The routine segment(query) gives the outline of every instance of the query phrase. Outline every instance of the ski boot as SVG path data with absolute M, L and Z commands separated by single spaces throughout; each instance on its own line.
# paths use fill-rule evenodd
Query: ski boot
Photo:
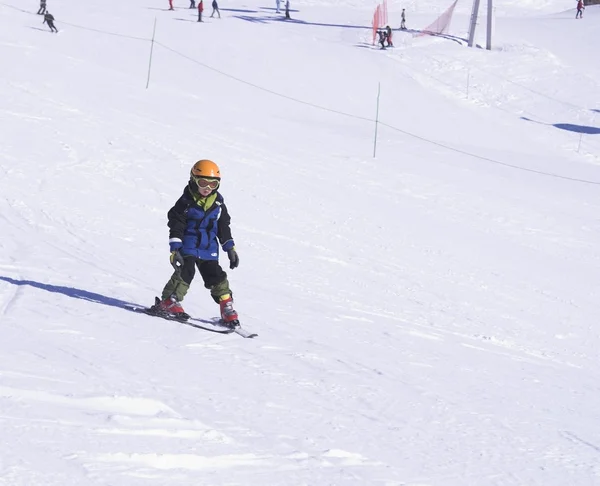
M 230 294 L 227 294 L 223 296 L 222 295 L 219 302 L 222 322 L 226 326 L 232 328 L 239 326 L 238 314 L 233 307 L 233 300 Z
M 189 319 L 189 315 L 185 312 L 179 301 L 173 296 L 168 298 L 161 301 L 158 297 L 155 300 L 155 305 L 151 308 L 157 315 L 180 320 L 185 320 Z

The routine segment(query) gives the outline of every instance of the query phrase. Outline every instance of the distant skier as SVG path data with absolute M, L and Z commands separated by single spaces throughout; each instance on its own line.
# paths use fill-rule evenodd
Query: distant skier
M 280 13 L 280 8 L 281 0 L 276 0 L 276 13 Z
M 401 24 L 400 29 L 402 30 L 406 30 L 406 24 L 405 26 L 406 18 L 405 9 L 402 9 L 401 18 Z
M 290 0 L 286 0 L 285 5 L 285 17 L 286 19 L 290 19 Z
M 213 10 L 210 17 L 213 18 L 214 14 L 216 13 L 218 14 L 218 18 L 221 18 L 220 13 L 220 11 L 218 5 L 217 0 L 213 0 L 212 3 L 212 8 Z
M 57 33 L 58 31 L 54 24 L 54 17 L 48 12 L 44 14 L 44 19 L 43 23 L 47 23 L 48 27 L 50 28 L 51 32 L 55 32 Z
M 231 271 L 239 266 L 239 261 L 230 227 L 230 216 L 222 196 L 218 190 L 221 180 L 220 170 L 215 162 L 204 159 L 195 163 L 190 172 L 190 178 L 181 196 L 168 212 L 170 259 L 174 272 L 162 291 L 161 301 L 153 306 L 152 310 L 175 315 L 184 313 L 181 303 L 188 291 L 197 267 L 203 280 L 205 288 L 209 289 L 213 300 L 220 305 L 221 318 L 226 323 L 234 323 L 239 318 L 233 307 L 233 299 L 226 273 L 219 264 L 219 247 L 227 254 Z
M 585 8 L 583 0 L 578 0 L 577 7 L 576 19 L 581 18 L 582 18 L 583 12 L 583 11 Z
M 195 0 L 190 0 L 190 4 L 189 9 L 195 9 L 196 7 L 196 5 Z
M 44 15 L 46 11 L 46 7 L 47 3 L 46 0 L 40 0 L 40 7 L 37 13 L 39 15 Z
M 202 13 L 204 9 L 203 4 L 203 0 L 200 0 L 198 4 L 198 22 L 203 22 L 202 17 Z
M 392 38 L 392 30 L 390 26 L 388 24 L 385 29 L 386 33 L 387 47 L 393 47 Z
M 386 49 L 385 42 L 387 37 L 387 33 L 383 30 L 378 30 L 377 32 L 379 37 L 379 41 L 378 41 L 381 47 L 381 49 Z

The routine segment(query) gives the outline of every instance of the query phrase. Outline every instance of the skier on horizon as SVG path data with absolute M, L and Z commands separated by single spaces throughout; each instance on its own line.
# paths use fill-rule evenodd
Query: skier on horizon
M 387 47 L 393 47 L 392 38 L 392 30 L 390 26 L 388 24 L 385 29 L 386 33 Z
M 162 292 L 161 299 L 151 310 L 175 315 L 184 313 L 181 303 L 189 289 L 197 267 L 203 280 L 213 299 L 220 307 L 221 318 L 227 324 L 235 324 L 239 317 L 234 309 L 232 295 L 226 273 L 219 264 L 219 245 L 227 254 L 231 271 L 239 266 L 239 261 L 230 227 L 230 217 L 222 195 L 218 191 L 221 181 L 220 168 L 211 160 L 204 159 L 195 163 L 190 172 L 190 179 L 181 196 L 168 213 L 170 261 L 175 270 Z
M 55 27 L 54 22 L 54 17 L 48 12 L 45 13 L 43 23 L 47 23 L 48 27 L 50 28 L 51 32 L 58 32 L 58 29 Z
M 286 0 L 285 5 L 285 18 L 287 19 L 291 19 L 290 14 L 290 0 Z
M 381 47 L 381 49 L 385 50 L 386 48 L 385 43 L 387 35 L 387 34 L 383 29 L 382 31 L 381 29 L 377 31 L 377 33 L 379 37 L 379 43 Z
M 210 17 L 213 18 L 214 14 L 217 13 L 219 19 L 221 18 L 220 11 L 218 5 L 217 0 L 213 0 L 212 2 L 212 6 L 213 10 Z
M 405 9 L 402 9 L 401 18 L 401 22 L 400 29 L 402 30 L 406 30 L 406 24 L 405 26 L 406 18 Z
M 202 18 L 202 14 L 204 9 L 203 2 L 203 0 L 200 0 L 198 4 L 198 22 L 203 22 Z
M 576 19 L 581 18 L 582 18 L 583 12 L 583 11 L 585 8 L 583 0 L 578 0 L 577 4 L 577 8 Z

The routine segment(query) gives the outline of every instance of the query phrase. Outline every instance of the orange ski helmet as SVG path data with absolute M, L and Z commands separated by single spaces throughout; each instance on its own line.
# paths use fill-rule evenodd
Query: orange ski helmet
M 214 162 L 210 160 L 206 159 L 202 159 L 195 163 L 191 169 L 190 176 L 193 178 L 203 177 L 208 178 L 212 178 L 220 180 L 221 177 L 220 172 L 218 165 Z

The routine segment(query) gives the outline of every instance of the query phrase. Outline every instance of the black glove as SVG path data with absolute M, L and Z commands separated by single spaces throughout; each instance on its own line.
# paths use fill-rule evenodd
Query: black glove
M 230 269 L 234 269 L 238 267 L 239 263 L 239 257 L 235 249 L 235 247 L 234 247 L 227 251 L 227 253 L 230 263 Z
M 170 252 L 170 262 L 173 267 L 176 271 L 180 271 L 184 263 L 184 260 L 182 256 L 178 250 L 175 250 Z

